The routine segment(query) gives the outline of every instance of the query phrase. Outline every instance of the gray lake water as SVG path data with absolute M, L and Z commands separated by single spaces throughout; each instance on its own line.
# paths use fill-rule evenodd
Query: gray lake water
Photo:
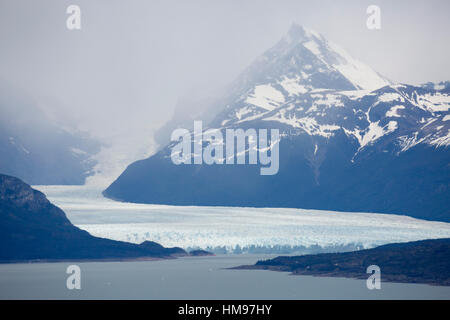
M 224 268 L 245 264 L 254 264 L 258 259 L 270 257 L 251 255 L 225 255 L 212 257 L 191 257 L 159 261 L 44 263 L 22 264 L 0 264 L 0 299 L 450 299 L 450 287 L 444 287 L 414 284 L 382 283 L 381 290 L 367 290 L 365 280 L 303 276 L 293 276 L 286 273 L 256 270 L 228 270 Z M 81 269 L 81 290 L 68 290 L 66 286 L 66 268 L 72 264 L 77 264 Z

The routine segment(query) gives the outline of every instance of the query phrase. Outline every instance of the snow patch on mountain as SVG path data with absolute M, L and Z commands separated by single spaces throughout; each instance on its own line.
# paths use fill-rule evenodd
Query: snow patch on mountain
M 308 92 L 308 90 L 305 86 L 300 84 L 300 79 L 298 76 L 294 78 L 290 78 L 286 77 L 280 82 L 279 82 L 283 89 L 287 91 L 289 95 L 290 96 L 294 96 Z
M 303 46 L 309 50 L 323 61 L 323 58 L 321 52 L 319 48 L 319 46 L 314 40 L 310 40 L 310 41 L 304 43 Z
M 253 112 L 252 108 L 248 107 L 244 107 L 242 108 L 237 111 L 236 112 L 236 118 L 239 120 L 241 120 L 244 115 L 248 114 Z M 225 123 L 226 125 L 226 122 Z
M 402 115 L 398 114 L 398 110 L 403 109 L 405 109 L 405 107 L 401 105 L 397 105 L 392 107 L 386 112 L 385 116 L 388 117 L 402 117 L 400 116 Z
M 448 133 L 444 136 L 439 137 L 435 138 L 430 141 L 430 144 L 435 146 L 438 147 L 449 146 L 450 144 L 450 129 L 446 132 Z
M 379 125 L 380 121 L 375 122 L 371 122 L 367 128 L 363 130 L 359 130 L 357 129 L 351 130 L 344 128 L 344 132 L 349 136 L 352 136 L 356 138 L 360 146 L 359 149 L 360 150 L 369 145 L 374 143 L 378 139 L 386 135 L 395 131 L 398 127 L 397 121 L 390 121 L 384 126 Z
M 439 93 L 432 94 L 428 93 L 424 95 L 420 95 L 417 97 L 417 101 L 419 105 L 432 112 L 444 112 L 449 111 L 450 107 L 450 96 L 446 94 L 444 94 L 437 92 Z
M 401 148 L 401 152 L 404 152 L 413 147 L 425 141 L 427 137 L 418 138 L 418 132 L 416 132 L 411 136 L 402 136 L 398 137 L 398 142 Z
M 385 93 L 378 97 L 378 102 L 387 102 L 398 101 L 403 102 L 406 100 L 398 93 Z
M 281 92 L 274 88 L 269 84 L 264 85 L 259 85 L 254 87 L 254 92 L 247 97 L 246 102 L 253 105 L 260 107 L 267 110 L 272 110 L 278 106 L 285 101 L 284 96 Z
M 330 138 L 333 134 L 334 131 L 341 129 L 341 127 L 336 125 L 330 124 L 321 124 L 317 123 L 316 118 L 308 117 L 296 118 L 294 114 L 294 116 L 287 116 L 283 109 L 282 111 L 273 116 L 264 118 L 263 121 L 275 121 L 292 126 L 294 128 L 298 128 L 302 130 L 309 135 L 314 136 L 321 136 L 326 138 Z
M 324 105 L 330 107 L 344 107 L 344 105 L 340 98 L 340 95 L 332 94 L 327 94 L 323 95 L 319 94 L 312 94 L 311 96 L 312 98 L 316 98 L 313 105 Z
M 346 91 L 339 91 L 338 93 L 346 96 L 352 100 L 357 100 L 365 96 L 370 95 L 371 90 L 348 90 Z
M 339 63 L 332 65 L 340 72 L 355 85 L 355 87 L 359 89 L 374 90 L 386 86 L 391 83 L 379 75 L 371 68 L 365 64 L 353 58 L 343 49 L 334 43 L 330 41 L 327 42 L 329 48 L 337 54 L 339 55 L 338 62 Z

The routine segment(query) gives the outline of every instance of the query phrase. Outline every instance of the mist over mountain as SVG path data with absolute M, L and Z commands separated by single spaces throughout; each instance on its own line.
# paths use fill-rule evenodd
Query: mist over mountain
M 170 139 L 170 135 L 173 130 L 180 127 L 192 129 L 193 120 L 201 120 L 208 124 L 215 118 L 221 120 L 223 116 L 217 116 L 217 112 L 227 108 L 241 99 L 247 97 L 252 90 L 262 91 L 265 87 L 255 87 L 255 83 L 264 83 L 271 79 L 278 79 L 276 85 L 292 96 L 292 90 L 298 94 L 304 93 L 313 88 L 324 88 L 348 90 L 367 89 L 376 89 L 390 83 L 388 80 L 379 75 L 369 67 L 352 58 L 343 50 L 334 44 L 329 42 L 321 35 L 312 30 L 293 24 L 286 36 L 249 66 L 230 84 L 214 94 L 196 91 L 189 96 L 183 97 L 176 104 L 173 117 L 156 134 L 156 141 L 161 144 L 167 144 Z M 314 55 L 319 49 L 319 45 L 325 54 Z M 260 105 L 256 107 L 265 107 Z
M 0 173 L 16 176 L 31 184 L 84 184 L 86 177 L 92 174 L 96 162 L 92 156 L 100 151 L 101 144 L 87 134 L 65 124 L 60 123 L 51 118 L 33 97 L 26 92 L 4 81 L 0 81 Z
M 258 165 L 174 165 L 170 158 L 173 142 L 149 158 L 131 164 L 118 179 L 105 190 L 105 196 L 124 201 L 184 205 L 207 205 L 305 208 L 406 214 L 419 218 L 449 221 L 448 202 L 450 195 L 449 145 L 450 141 L 449 88 L 445 84 L 417 86 L 394 83 L 352 57 L 339 47 L 315 32 L 294 24 L 286 36 L 261 56 L 237 78 L 207 112 L 211 120 L 203 129 L 217 128 L 223 132 L 229 128 L 280 129 L 279 151 L 279 173 L 272 176 L 260 176 Z

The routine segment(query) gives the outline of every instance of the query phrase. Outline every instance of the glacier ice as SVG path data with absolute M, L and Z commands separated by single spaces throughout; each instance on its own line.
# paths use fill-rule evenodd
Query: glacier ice
M 219 253 L 274 253 L 281 254 L 330 252 L 369 248 L 386 243 L 411 241 L 425 239 L 450 237 L 450 223 L 426 221 L 400 215 L 388 214 L 360 213 L 281 208 L 215 207 L 155 205 L 118 202 L 104 198 L 98 188 L 83 186 L 35 186 L 35 188 L 45 193 L 50 201 L 64 210 L 72 223 L 96 236 L 118 240 L 139 243 L 145 240 L 155 241 L 165 246 L 178 246 L 189 250 L 200 248 Z

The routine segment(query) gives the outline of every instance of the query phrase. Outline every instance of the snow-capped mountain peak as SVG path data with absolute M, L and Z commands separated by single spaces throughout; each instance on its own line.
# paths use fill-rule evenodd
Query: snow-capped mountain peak
M 353 58 L 344 50 L 335 44 L 329 41 L 322 35 L 310 29 L 294 24 L 286 35 L 276 44 L 261 55 L 239 76 L 229 89 L 234 99 L 251 94 L 255 90 L 255 86 L 263 85 L 270 86 L 280 86 L 292 96 L 316 90 L 330 89 L 339 90 L 374 90 L 390 84 L 388 80 L 378 74 L 368 66 Z
M 369 67 L 353 58 L 344 50 L 315 31 L 294 24 L 286 35 L 273 47 L 268 50 L 260 57 L 240 76 L 226 99 L 227 105 L 211 124 L 212 127 L 251 125 L 256 126 L 263 124 L 283 128 L 289 132 L 295 130 L 296 134 L 306 134 L 312 137 L 329 139 L 339 132 L 343 132 L 358 145 L 353 157 L 387 137 L 391 138 L 397 152 L 403 152 L 421 142 L 436 146 L 446 146 L 450 144 L 447 121 L 450 99 L 446 86 L 442 85 L 436 91 L 435 86 L 417 87 L 399 84 L 392 84 Z
M 355 89 L 375 90 L 392 83 L 380 75 L 367 65 L 355 59 L 343 49 L 336 44 L 328 40 L 323 36 L 317 32 L 308 28 L 295 24 L 293 24 L 287 34 L 275 48 L 279 47 L 281 52 L 283 52 L 287 55 L 295 56 L 300 47 L 305 48 L 323 64 L 319 64 L 319 68 L 314 69 L 310 68 L 306 65 L 302 66 L 314 72 L 338 72 L 353 85 Z

